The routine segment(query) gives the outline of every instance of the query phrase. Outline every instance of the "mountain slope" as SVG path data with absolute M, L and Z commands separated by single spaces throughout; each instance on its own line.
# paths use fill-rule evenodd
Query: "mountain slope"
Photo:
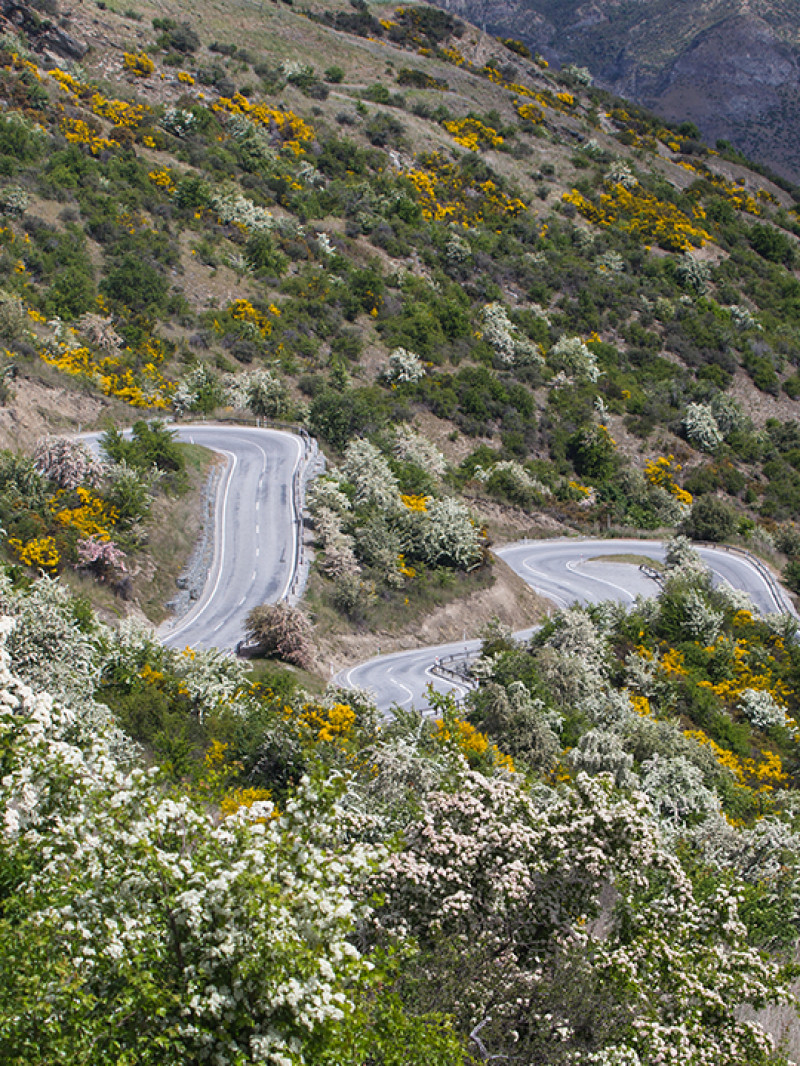
M 797 5 L 779 0 L 648 0 L 644 3 L 627 0 L 595 0 L 592 4 L 573 0 L 451 0 L 441 6 L 484 24 L 492 32 L 522 39 L 531 47 L 559 61 L 588 65 L 600 83 L 671 120 L 695 122 L 709 143 L 726 138 L 751 157 L 796 180 L 800 171 L 800 116 L 797 100 L 800 17 Z
M 485 582 L 490 537 L 563 529 L 682 528 L 699 537 L 744 537 L 752 547 L 795 553 L 794 523 L 800 511 L 798 206 L 788 183 L 783 187 L 676 128 L 523 54 L 436 8 L 329 4 L 307 10 L 238 4 L 88 10 L 76 3 L 47 19 L 30 9 L 0 42 L 2 253 L 0 257 L 0 331 L 5 342 L 10 431 L 16 397 L 47 384 L 91 394 L 111 413 L 265 417 L 303 424 L 327 449 L 335 474 L 311 503 L 319 553 L 320 609 L 347 616 L 353 627 L 389 629 Z M 53 571 L 79 564 L 78 499 L 66 508 L 46 486 L 37 507 L 20 507 L 19 473 L 10 458 L 0 507 L 13 560 L 51 559 Z M 132 530 L 107 524 L 102 529 L 135 549 Z M 51 427 L 69 406 L 52 397 Z

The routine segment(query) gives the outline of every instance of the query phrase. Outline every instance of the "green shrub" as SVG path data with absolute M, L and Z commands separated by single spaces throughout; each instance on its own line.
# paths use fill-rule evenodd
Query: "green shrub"
M 109 298 L 135 310 L 145 310 L 162 306 L 167 295 L 168 285 L 166 278 L 149 263 L 131 253 L 124 256 L 110 272 L 101 284 L 101 290 Z
M 737 525 L 736 515 L 730 506 L 717 497 L 708 495 L 701 497 L 695 501 L 689 514 L 680 525 L 681 532 L 693 539 L 699 541 L 722 542 L 730 538 L 735 533 Z

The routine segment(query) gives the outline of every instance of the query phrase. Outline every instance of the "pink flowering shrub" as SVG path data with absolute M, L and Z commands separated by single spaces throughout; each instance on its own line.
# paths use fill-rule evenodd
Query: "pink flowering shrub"
M 45 438 L 38 443 L 34 456 L 34 465 L 37 472 L 64 489 L 71 490 L 81 485 L 97 488 L 101 483 L 103 476 L 103 464 L 92 455 L 82 443 L 65 437 L 52 436 Z
M 128 572 L 125 563 L 125 553 L 111 540 L 103 541 L 94 536 L 78 540 L 76 547 L 78 559 L 78 567 L 94 571 L 97 575 L 106 576 L 111 571 Z

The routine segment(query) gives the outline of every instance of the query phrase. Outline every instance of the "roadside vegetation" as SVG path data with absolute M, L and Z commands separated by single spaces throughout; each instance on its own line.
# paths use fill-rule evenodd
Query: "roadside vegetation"
M 795 519 L 800 505 L 795 410 L 800 352 L 793 338 L 797 306 L 795 190 L 703 145 L 687 124 L 670 127 L 594 88 L 581 67 L 554 71 L 513 43 L 493 41 L 436 8 L 334 6 L 269 12 L 270 39 L 255 33 L 258 54 L 211 35 L 202 8 L 188 21 L 106 13 L 107 32 L 123 46 L 123 55 L 101 69 L 99 52 L 48 70 L 36 51 L 36 33 L 0 41 L 1 79 L 10 104 L 0 131 L 0 170 L 4 173 L 0 308 L 7 404 L 21 381 L 43 372 L 132 405 L 132 420 L 148 410 L 182 416 L 220 413 L 304 423 L 326 448 L 348 499 L 346 514 L 326 506 L 315 520 L 328 602 L 355 625 L 368 625 L 371 602 L 415 601 L 418 586 L 479 564 L 493 505 L 579 531 L 681 529 L 699 538 L 736 539 L 794 573 Z M 348 455 L 360 447 L 387 468 L 398 503 L 375 508 L 348 476 Z M 421 532 L 469 512 L 473 546 L 457 557 Z M 318 60 L 327 25 L 339 31 L 335 65 Z M 292 34 L 301 28 L 311 42 L 308 55 L 287 54 Z M 32 560 L 38 549 L 32 530 L 18 549 Z
M 512 1062 L 642 1063 L 679 1054 L 698 1062 L 735 1065 L 786 1063 L 759 1025 L 742 1020 L 740 1007 L 792 1004 L 800 848 L 796 815 L 798 646 L 794 624 L 783 618 L 760 619 L 738 592 L 710 586 L 709 576 L 686 540 L 671 543 L 662 594 L 627 611 L 613 604 L 561 612 L 524 645 L 498 625 L 488 628 L 475 672 L 481 681 L 464 706 L 432 695 L 432 717 L 402 711 L 382 722 L 365 692 L 302 687 L 307 674 L 264 665 L 250 676 L 242 663 L 222 653 L 168 650 L 137 622 L 109 630 L 56 582 L 3 582 L 2 808 L 5 844 L 0 852 L 0 1025 L 6 1062 L 23 1064 L 35 1055 L 110 1065 L 123 1052 L 141 1062 L 176 1063 L 208 1054 L 240 1063 L 469 1064 L 500 1054 Z M 302 665 L 309 647 L 297 615 L 251 617 L 253 633 Z
M 10 1066 L 39 1062 L 312 1066 L 464 1066 L 493 1059 L 553 1066 L 781 1066 L 795 1033 L 800 850 L 797 795 L 800 646 L 790 618 L 761 618 L 742 594 L 712 584 L 689 539 L 737 542 L 771 559 L 800 593 L 799 191 L 596 89 L 583 68 L 554 71 L 515 40 L 496 41 L 434 7 L 339 2 L 189 9 L 174 18 L 141 4 L 46 2 L 0 41 L 0 373 L 6 430 L 32 383 L 69 394 L 128 405 L 132 438 L 106 425 L 102 463 L 60 429 L 29 452 L 0 452 L 0 520 L 4 532 L 0 632 L 0 1045 Z M 177 445 L 163 419 L 218 416 L 302 425 L 322 443 L 329 465 L 306 494 L 316 556 L 308 605 L 257 608 L 246 621 L 254 663 L 213 651 L 168 649 L 132 614 L 113 629 L 97 619 L 91 600 L 160 612 L 166 586 L 144 587 L 145 558 L 173 558 L 167 526 L 203 480 L 204 458 Z M 380 718 L 368 693 L 324 686 L 315 637 L 392 628 L 492 583 L 491 541 L 498 527 L 528 532 L 654 531 L 671 539 L 657 600 L 559 611 L 525 644 L 496 622 L 485 630 L 474 690 L 462 706 L 431 694 L 431 713 Z M 41 50 L 56 28 L 73 36 L 57 66 Z

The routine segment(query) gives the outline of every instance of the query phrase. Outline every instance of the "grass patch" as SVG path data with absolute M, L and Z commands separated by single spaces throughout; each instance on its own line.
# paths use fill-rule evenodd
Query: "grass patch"
M 325 684 L 319 676 L 291 665 L 272 659 L 252 659 L 248 672 L 248 680 L 262 689 L 271 691 L 276 695 L 289 699 L 300 689 L 319 696 L 324 692 Z
M 203 490 L 213 465 L 220 460 L 214 453 L 198 445 L 178 444 L 185 458 L 186 485 L 179 494 L 158 496 L 154 503 L 151 517 L 148 523 L 149 538 L 146 555 L 140 562 L 141 571 L 134 579 L 134 596 L 140 607 L 152 622 L 159 625 L 169 614 L 165 604 L 175 595 L 177 578 L 184 569 L 201 534 L 203 526 Z
M 591 557 L 588 561 L 593 562 L 622 563 L 637 566 L 646 566 L 662 573 L 665 568 L 663 563 L 648 556 L 627 553 L 618 555 L 600 555 Z
M 388 631 L 396 633 L 421 623 L 433 610 L 492 587 L 496 579 L 492 564 L 467 573 L 443 568 L 421 569 L 405 588 L 398 590 L 383 589 L 363 610 L 348 617 L 337 610 L 335 603 L 335 585 L 312 572 L 307 593 L 307 604 L 313 615 L 317 631 L 323 635 Z

